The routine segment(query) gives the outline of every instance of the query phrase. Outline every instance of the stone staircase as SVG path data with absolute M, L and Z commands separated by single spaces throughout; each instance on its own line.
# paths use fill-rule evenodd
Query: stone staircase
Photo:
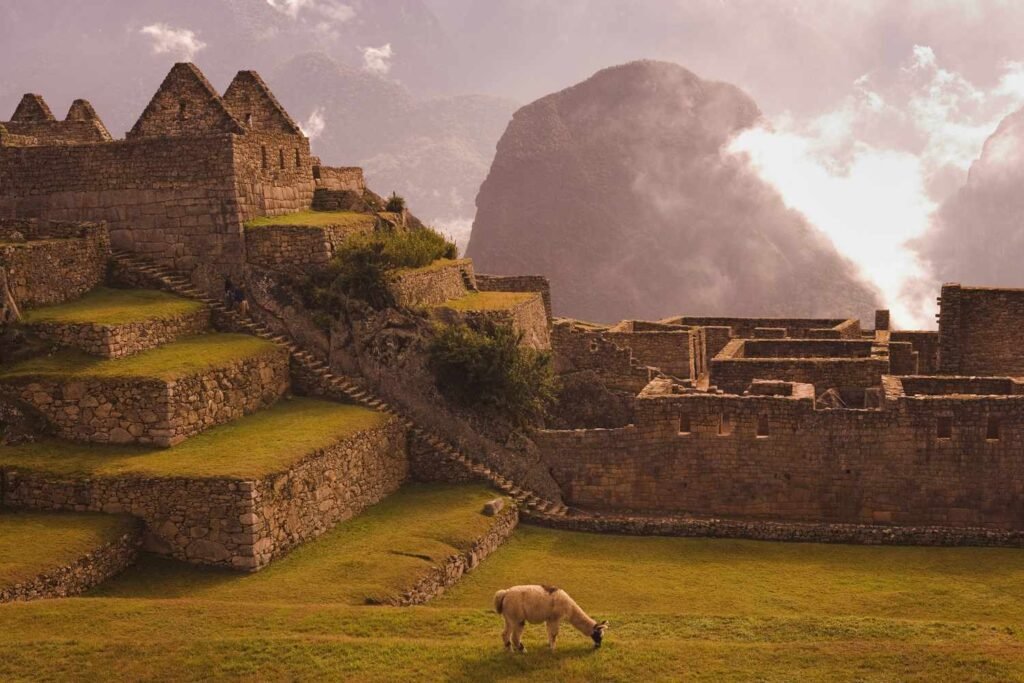
M 528 517 L 557 519 L 567 517 L 573 512 L 563 504 L 547 500 L 527 490 L 480 462 L 460 452 L 434 432 L 419 425 L 392 405 L 375 395 L 352 378 L 334 373 L 328 365 L 300 347 L 292 338 L 272 331 L 262 324 L 227 308 L 222 302 L 208 296 L 195 287 L 188 276 L 156 264 L 129 252 L 113 250 L 112 259 L 127 270 L 141 274 L 173 293 L 203 302 L 219 315 L 230 320 L 233 326 L 248 333 L 283 346 L 298 366 L 340 392 L 356 404 L 396 416 L 413 435 L 431 447 L 444 458 L 471 473 L 486 480 L 514 500 Z

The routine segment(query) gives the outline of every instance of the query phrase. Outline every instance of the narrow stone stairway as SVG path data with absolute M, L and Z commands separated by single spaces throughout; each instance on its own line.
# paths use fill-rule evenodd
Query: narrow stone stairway
M 397 417 L 414 436 L 428 444 L 443 457 L 475 475 L 485 479 L 516 502 L 518 506 L 532 516 L 558 518 L 570 515 L 570 509 L 563 504 L 547 500 L 524 488 L 482 463 L 460 452 L 437 434 L 419 425 L 395 407 L 374 394 L 352 378 L 334 373 L 328 365 L 303 349 L 289 336 L 275 333 L 262 324 L 227 308 L 222 302 L 208 296 L 195 287 L 186 275 L 156 264 L 130 252 L 114 250 L 111 256 L 121 267 L 143 275 L 173 293 L 200 301 L 231 321 L 235 326 L 253 335 L 273 342 L 286 348 L 295 362 L 304 370 L 318 377 L 356 403 Z

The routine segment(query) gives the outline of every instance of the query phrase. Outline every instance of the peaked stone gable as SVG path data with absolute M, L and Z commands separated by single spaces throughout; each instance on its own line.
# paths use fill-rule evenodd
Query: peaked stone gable
M 32 122 L 55 121 L 55 118 L 46 102 L 40 95 L 29 93 L 23 96 L 16 109 L 12 117 L 11 121 L 16 122 Z
M 225 92 L 223 100 L 230 113 L 248 129 L 293 134 L 301 134 L 301 130 L 273 94 L 262 78 L 254 71 L 239 71 Z
M 192 63 L 177 63 L 172 68 L 132 129 L 126 137 L 131 138 L 169 136 L 196 136 L 217 133 L 243 133 L 244 129 L 225 107 L 224 102 L 198 68 Z

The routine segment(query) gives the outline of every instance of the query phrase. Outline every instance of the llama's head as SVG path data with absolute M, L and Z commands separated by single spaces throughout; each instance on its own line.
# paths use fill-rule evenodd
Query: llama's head
M 605 620 L 600 622 L 594 626 L 592 633 L 592 638 L 596 648 L 601 648 L 603 636 L 605 630 L 609 628 L 609 623 Z

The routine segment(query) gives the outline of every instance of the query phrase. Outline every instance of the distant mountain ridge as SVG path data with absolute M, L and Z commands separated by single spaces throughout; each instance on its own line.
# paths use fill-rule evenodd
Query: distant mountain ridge
M 733 85 L 703 80 L 679 65 L 645 60 L 603 70 L 583 82 L 517 110 L 499 144 L 491 170 L 477 197 L 477 212 L 468 252 L 481 272 L 542 274 L 550 277 L 557 314 L 606 321 L 628 318 L 657 318 L 678 313 L 773 316 L 870 316 L 878 297 L 826 238 L 797 213 L 787 208 L 778 193 L 758 177 L 745 158 L 728 154 L 723 147 L 737 132 L 754 124 L 761 115 L 754 101 Z

